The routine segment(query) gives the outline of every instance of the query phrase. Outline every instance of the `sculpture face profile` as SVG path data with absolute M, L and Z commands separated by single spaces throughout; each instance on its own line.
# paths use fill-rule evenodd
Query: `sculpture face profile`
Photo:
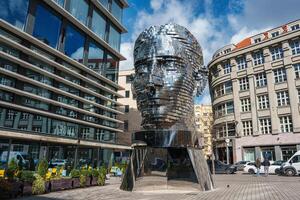
M 133 80 L 133 89 L 137 97 L 138 108 L 141 112 L 143 119 L 142 125 L 145 129 L 166 128 L 170 129 L 176 125 L 176 129 L 188 130 L 189 128 L 187 124 L 190 119 L 193 112 L 193 98 L 195 94 L 201 94 L 207 80 L 204 66 L 203 65 L 203 59 L 201 47 L 193 35 L 185 28 L 176 24 L 167 24 L 160 26 L 153 26 L 141 33 L 136 41 L 134 49 L 134 54 L 135 76 Z

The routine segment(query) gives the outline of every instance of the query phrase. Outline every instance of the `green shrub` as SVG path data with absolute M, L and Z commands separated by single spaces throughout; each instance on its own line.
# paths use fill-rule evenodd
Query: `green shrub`
M 80 176 L 80 171 L 76 169 L 72 169 L 70 173 L 71 177 L 74 178 L 79 178 Z
M 89 176 L 89 171 L 87 169 L 83 169 L 81 170 L 80 171 L 80 175 L 87 176 Z
M 33 183 L 35 181 L 36 177 L 34 176 L 34 172 L 32 171 L 21 171 L 20 178 L 20 180 L 24 182 Z
M 48 164 L 47 160 L 43 159 L 41 160 L 40 161 L 38 165 L 38 169 L 37 173 L 43 178 L 45 178 L 46 175 L 48 171 Z
M 13 158 L 13 160 L 12 158 L 8 165 L 8 167 L 6 171 L 6 175 L 8 178 L 9 179 L 13 179 L 15 175 L 18 170 L 18 165 L 16 159 Z
M 99 173 L 97 181 L 97 183 L 99 186 L 103 186 L 105 183 L 106 174 L 107 170 L 105 167 L 100 167 L 98 171 Z
M 81 174 L 79 178 L 80 182 L 80 187 L 85 187 L 86 185 L 86 180 L 87 180 L 86 176 L 85 176 Z
M 37 178 L 33 181 L 32 190 L 32 194 L 41 194 L 45 193 L 45 182 L 43 178 L 42 176 L 41 178 L 41 176 L 37 174 L 35 178 Z
M 92 169 L 91 175 L 94 177 L 98 177 L 99 175 L 99 171 L 96 169 Z

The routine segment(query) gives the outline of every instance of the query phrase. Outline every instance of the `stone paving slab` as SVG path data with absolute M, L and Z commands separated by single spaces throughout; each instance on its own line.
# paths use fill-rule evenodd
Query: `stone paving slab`
M 110 178 L 108 185 L 102 187 L 98 186 L 80 189 L 70 190 L 50 193 L 48 194 L 23 198 L 21 200 L 58 200 L 67 199 L 82 200 L 80 199 L 89 200 L 157 200 L 232 200 L 300 200 L 300 177 L 287 177 L 272 175 L 266 177 L 262 176 L 258 177 L 252 175 L 238 174 L 233 175 L 215 175 L 214 178 L 216 187 L 213 191 L 203 192 L 192 192 L 184 193 L 181 191 L 165 191 L 167 190 L 159 191 L 135 192 L 126 192 L 119 189 L 120 179 L 116 178 Z

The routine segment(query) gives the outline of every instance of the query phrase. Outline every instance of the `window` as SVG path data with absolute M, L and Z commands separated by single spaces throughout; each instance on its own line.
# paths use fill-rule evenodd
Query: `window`
M 65 44 L 65 54 L 70 57 L 78 61 L 79 62 L 83 62 L 84 41 L 85 39 L 83 35 L 76 30 L 73 26 L 69 25 L 68 25 L 66 29 Z
M 292 66 L 294 66 L 295 74 L 296 78 L 300 78 L 300 63 L 295 64 Z
M 251 105 L 250 98 L 244 98 L 246 99 L 241 99 L 241 110 L 242 112 L 246 112 L 251 111 Z
M 263 52 L 261 51 L 254 53 L 253 56 L 254 61 L 254 65 L 259 65 L 264 63 L 264 59 Z
M 283 160 L 285 160 L 285 161 L 292 157 L 297 151 L 297 150 L 296 146 L 281 146 L 282 156 Z
M 246 57 L 244 55 L 243 57 L 237 58 L 236 62 L 237 60 L 238 70 L 246 69 L 247 67 Z
M 273 47 L 275 48 L 271 48 L 271 53 L 273 62 L 275 60 L 277 60 L 283 58 L 283 51 L 282 47 Z
M 271 123 L 271 119 L 269 118 L 262 118 L 264 119 L 259 119 L 260 124 L 260 128 L 261 134 L 270 134 L 272 132 Z
M 225 94 L 229 94 L 232 93 L 232 83 L 231 81 L 227 81 L 227 82 L 220 84 L 215 87 L 214 92 L 215 97 L 221 96 Z
M 131 77 L 132 76 L 128 75 L 126 77 L 126 83 L 131 83 Z
M 114 16 L 119 22 L 122 22 L 122 11 L 123 11 L 121 6 L 119 5 L 118 0 L 113 0 L 111 6 L 111 12 Z
M 127 132 L 129 128 L 128 120 L 124 120 L 124 131 Z
M 291 28 L 292 31 L 299 29 L 299 27 L 300 29 L 299 24 L 298 24 L 291 26 Z
M 292 49 L 292 54 L 295 55 L 300 53 L 300 41 L 298 40 L 293 40 L 290 45 Z
M 244 136 L 248 136 L 253 135 L 252 125 L 252 121 L 242 121 L 243 129 L 243 134 Z
M 216 106 L 215 107 L 215 116 L 216 118 L 221 117 L 227 114 L 230 114 L 234 112 L 234 105 L 232 101 L 224 103 L 223 103 Z
M 128 98 L 130 97 L 130 91 L 125 91 L 125 97 Z
M 103 60 L 104 58 L 104 53 L 103 49 L 94 43 L 90 42 L 89 46 L 88 59 L 88 67 L 98 73 L 102 75 L 104 74 L 105 70 L 105 65 Z
M 121 35 L 119 31 L 117 31 L 115 27 L 111 25 L 110 28 L 109 35 L 109 39 L 108 43 L 112 46 L 111 47 L 118 51 L 120 51 L 120 47 Z
M 27 113 L 22 113 L 21 119 L 23 120 L 27 120 L 29 118 L 29 114 Z
M 271 33 L 272 37 L 276 37 L 279 36 L 279 31 L 275 31 L 277 32 L 273 32 L 272 35 Z
M 227 54 L 231 52 L 231 51 L 230 47 L 229 49 L 225 49 L 224 52 L 224 54 Z
M 129 105 L 125 105 L 125 113 L 128 113 L 129 111 Z
M 284 133 L 288 132 L 292 132 L 293 130 L 292 120 L 291 116 L 281 116 L 280 118 L 279 116 L 280 122 L 281 132 Z
M 84 0 L 79 0 L 81 1 L 75 0 L 69 0 L 70 7 L 69 8 L 69 12 L 78 20 L 82 23 L 85 24 L 87 23 L 88 7 L 88 5 L 86 1 Z
M 0 10 L 1 10 L 0 14 L 0 18 L 3 19 L 9 23 L 22 30 L 24 29 L 26 20 L 27 12 L 28 8 L 29 0 L 15 1 L 17 0 L 6 0 L 0 2 Z
M 91 29 L 96 35 L 104 40 L 105 40 L 106 21 L 105 20 L 103 16 L 99 13 L 97 11 L 93 10 L 93 15 L 92 20 Z
M 231 72 L 231 66 L 229 61 L 223 64 L 225 65 L 223 66 L 224 68 L 224 74 L 227 74 Z
M 33 32 L 33 36 L 47 44 L 54 48 L 57 48 L 61 25 L 61 19 L 54 14 L 53 12 L 38 4 L 35 16 L 35 23 Z
M 258 108 L 261 109 L 265 109 L 269 108 L 269 102 L 268 95 L 261 95 L 257 97 L 258 99 Z
M 7 110 L 7 113 L 6 120 L 14 120 L 14 118 L 16 114 L 16 112 L 12 110 Z
M 256 86 L 258 87 L 262 87 L 267 85 L 267 80 L 266 75 L 263 71 L 263 73 L 260 73 L 255 75 L 256 81 Z
M 277 98 L 278 106 L 284 106 L 289 105 L 289 98 L 288 91 L 279 91 L 281 92 L 277 92 Z
M 258 39 L 254 39 L 254 43 L 258 43 L 261 42 L 261 38 L 256 38 Z
M 275 83 L 285 82 L 287 78 L 286 76 L 286 72 L 285 68 L 279 68 L 274 70 L 273 69 L 274 75 Z
M 59 6 L 64 7 L 64 4 L 65 0 L 54 0 Z
M 98 0 L 108 11 L 109 5 L 109 0 Z
M 300 88 L 296 89 L 298 90 L 298 94 L 299 104 L 300 102 Z
M 240 89 L 241 91 L 246 90 L 250 89 L 249 88 L 249 82 L 248 77 L 242 77 L 244 78 L 240 78 L 239 81 Z

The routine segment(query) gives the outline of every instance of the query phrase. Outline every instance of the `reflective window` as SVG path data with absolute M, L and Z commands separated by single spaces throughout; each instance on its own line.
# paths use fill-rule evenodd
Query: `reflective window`
M 93 13 L 92 21 L 92 25 L 91 28 L 94 33 L 101 38 L 104 39 L 105 35 L 106 25 L 106 21 L 105 21 L 103 16 L 101 14 L 94 10 Z
M 64 7 L 64 4 L 65 0 L 54 0 L 56 3 L 62 7 Z
M 118 77 L 118 72 L 119 62 L 116 58 L 111 55 L 108 54 L 107 57 L 106 67 L 105 72 L 105 76 L 109 79 L 115 82 L 117 81 Z
M 110 26 L 109 39 L 108 43 L 109 41 L 109 43 L 112 47 L 113 48 L 118 51 L 120 51 L 120 46 L 121 34 L 112 26 Z
M 60 18 L 56 16 L 50 11 L 40 5 L 38 5 L 36 12 L 35 19 L 35 23 L 34 27 L 33 36 L 47 44 L 54 48 L 56 48 L 58 44 L 59 33 L 60 33 L 61 22 Z
M 68 25 L 66 29 L 65 48 L 65 54 L 70 57 L 82 63 L 83 61 L 84 42 L 84 36 L 80 33 L 73 27 L 70 25 Z
M 108 11 L 109 7 L 109 2 L 108 1 L 110 0 L 98 0 Z
M 70 5 L 69 12 L 77 19 L 82 23 L 85 24 L 87 23 L 88 7 L 88 5 L 85 0 L 70 0 Z
M 20 1 L 14 0 L 2 0 L 4 1 L 0 1 L 0 10 L 1 10 L 0 14 L 0 18 L 3 19 L 18 28 L 23 30 L 25 26 L 26 19 L 29 1 L 30 0 L 24 0 Z
M 104 67 L 103 56 L 103 51 L 100 47 L 93 43 L 90 43 L 89 47 L 88 58 L 88 67 L 93 70 L 100 74 L 103 74 Z
M 113 0 L 112 3 L 111 8 L 111 12 L 118 21 L 121 22 L 122 20 L 122 8 L 117 1 L 118 0 Z

